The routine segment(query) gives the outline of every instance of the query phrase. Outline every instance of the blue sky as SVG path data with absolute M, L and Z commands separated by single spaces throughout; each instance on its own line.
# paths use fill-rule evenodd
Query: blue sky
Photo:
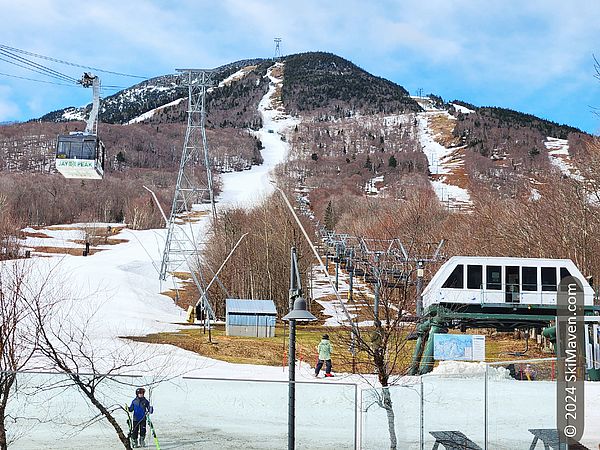
M 79 64 L 112 71 L 151 77 L 174 72 L 176 68 L 210 68 L 241 59 L 274 56 L 273 37 L 282 37 L 282 54 L 310 51 L 328 51 L 348 59 L 369 72 L 396 82 L 415 94 L 418 89 L 441 96 L 446 100 L 460 99 L 481 106 L 490 105 L 510 108 L 571 125 L 596 134 L 600 131 L 600 119 L 594 108 L 600 108 L 600 80 L 595 78 L 594 55 L 600 58 L 600 2 L 593 0 L 560 1 L 556 0 L 499 1 L 457 0 L 384 1 L 328 0 L 277 1 L 273 0 L 185 0 L 181 1 L 137 0 L 72 1 L 68 0 L 0 0 L 3 21 L 0 30 L 0 44 Z M 60 108 L 90 103 L 91 90 L 36 82 L 10 77 L 5 74 L 49 81 L 54 80 L 0 61 L 0 121 L 26 120 Z M 129 87 L 140 80 L 99 73 L 104 85 Z M 84 69 L 40 60 L 35 61 L 79 79 Z M 115 90 L 105 90 L 103 95 L 110 95 Z

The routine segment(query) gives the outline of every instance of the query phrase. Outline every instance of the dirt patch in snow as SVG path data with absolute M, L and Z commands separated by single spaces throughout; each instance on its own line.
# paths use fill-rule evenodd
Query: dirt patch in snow
M 38 232 L 29 232 L 21 231 L 20 233 L 20 237 L 23 238 L 31 237 L 32 238 L 50 238 L 52 237 L 44 233 Z
M 84 248 L 64 247 L 52 247 L 40 246 L 38 247 L 32 247 L 31 250 L 37 253 L 60 254 L 70 255 L 75 256 L 83 256 Z M 102 249 L 98 249 L 90 248 L 88 255 L 92 255 L 98 252 L 102 251 Z
M 454 118 L 446 114 L 437 114 L 429 117 L 428 125 L 432 133 L 432 135 L 435 141 L 447 148 L 455 147 L 460 145 L 460 140 L 456 137 L 452 135 L 455 127 L 456 121 Z

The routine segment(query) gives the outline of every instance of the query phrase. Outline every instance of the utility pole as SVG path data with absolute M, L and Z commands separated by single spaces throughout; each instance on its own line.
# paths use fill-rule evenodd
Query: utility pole
M 295 450 L 295 368 L 296 322 L 308 322 L 317 320 L 317 318 L 308 311 L 306 301 L 303 297 L 302 292 L 302 287 L 298 265 L 297 255 L 295 247 L 292 247 L 291 252 L 290 286 L 289 295 L 289 306 L 290 312 L 281 319 L 284 321 L 289 321 L 289 342 L 288 361 L 289 373 L 288 396 L 288 450 Z
M 354 254 L 354 249 L 351 249 L 350 252 L 347 264 L 347 268 L 349 275 L 349 282 L 348 301 L 351 302 L 353 301 L 353 288 L 354 266 L 353 260 Z
M 339 271 L 340 255 L 340 251 L 339 244 L 336 244 L 336 252 L 335 261 L 335 286 L 336 290 L 339 290 Z
M 418 317 L 422 317 L 423 313 L 422 290 L 424 274 L 423 260 L 417 260 L 417 275 L 416 290 L 417 302 L 416 309 L 416 313 Z

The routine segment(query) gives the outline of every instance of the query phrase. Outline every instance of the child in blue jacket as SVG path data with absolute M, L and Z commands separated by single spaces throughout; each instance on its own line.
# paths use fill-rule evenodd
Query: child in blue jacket
M 146 423 L 146 415 L 153 413 L 153 408 L 145 397 L 145 389 L 141 387 L 136 390 L 136 397 L 132 402 L 128 410 L 133 413 L 133 422 L 131 435 L 132 447 L 145 447 Z M 138 444 L 138 431 L 140 436 L 139 445 Z

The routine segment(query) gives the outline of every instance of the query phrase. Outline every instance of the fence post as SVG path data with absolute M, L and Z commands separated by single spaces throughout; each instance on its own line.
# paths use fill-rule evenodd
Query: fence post
M 362 429 L 362 390 L 360 390 L 358 384 L 354 384 L 355 392 L 355 418 L 354 449 L 356 450 L 360 450 L 362 442 L 362 437 L 361 433 Z
M 489 367 L 489 363 L 485 362 L 485 369 L 484 392 L 484 450 L 488 450 L 488 383 Z
M 423 383 L 423 376 L 421 376 L 419 381 L 420 385 L 420 434 L 419 438 L 420 446 L 420 450 L 424 450 L 424 400 L 423 396 L 424 392 Z

